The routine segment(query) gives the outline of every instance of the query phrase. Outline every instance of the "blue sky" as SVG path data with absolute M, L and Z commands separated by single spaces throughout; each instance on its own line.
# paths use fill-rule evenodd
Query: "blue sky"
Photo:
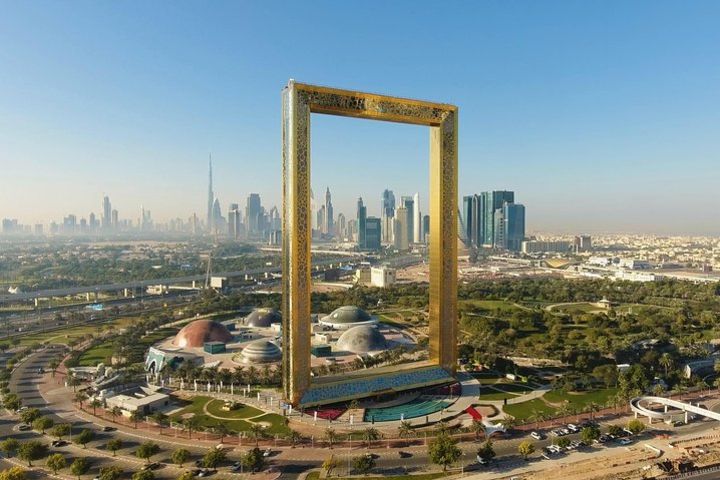
M 217 192 L 223 205 L 243 201 L 249 192 L 260 192 L 267 207 L 280 201 L 280 92 L 288 79 L 457 104 L 460 108 L 460 193 L 465 194 L 491 189 L 514 189 L 517 200 L 526 204 L 529 230 L 566 232 L 630 232 L 719 234 L 720 128 L 720 2 L 607 1 L 527 2 L 218 2 L 0 1 L 0 217 L 16 217 L 27 223 L 100 210 L 102 193 L 108 193 L 123 218 L 136 218 L 141 203 L 161 219 L 205 211 L 207 153 L 213 153 Z M 427 130 L 418 127 L 319 116 L 313 117 L 313 184 L 316 192 L 332 188 L 336 210 L 350 214 L 359 194 L 376 214 L 381 190 L 390 186 L 397 195 L 427 192 Z

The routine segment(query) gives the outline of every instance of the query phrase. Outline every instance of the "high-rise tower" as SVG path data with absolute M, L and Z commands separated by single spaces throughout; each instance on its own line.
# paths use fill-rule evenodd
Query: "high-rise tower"
M 415 193 L 413 197 L 413 210 L 412 214 L 413 216 L 413 242 L 417 244 L 423 243 L 422 228 L 422 216 L 420 210 L 419 193 Z
M 329 187 L 327 187 L 325 198 L 325 209 L 324 224 L 321 231 L 325 234 L 332 234 L 334 229 L 333 209 Z
M 213 231 L 213 206 L 215 198 L 213 190 L 212 162 L 211 155 L 210 153 L 209 160 L 209 178 L 208 189 L 207 206 L 206 227 L 209 233 Z
M 111 225 L 111 205 L 110 200 L 108 196 L 104 196 L 103 200 L 102 229 L 109 229 Z

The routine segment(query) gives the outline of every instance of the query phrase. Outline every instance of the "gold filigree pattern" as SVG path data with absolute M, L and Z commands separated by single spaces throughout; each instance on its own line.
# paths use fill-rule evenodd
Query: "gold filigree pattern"
M 283 386 L 286 401 L 297 406 L 310 386 L 310 312 L 311 276 L 310 159 L 310 113 L 318 113 L 430 126 L 430 330 L 430 359 L 451 374 L 455 373 L 457 349 L 456 345 L 457 317 L 457 106 L 303 84 L 290 81 L 283 91 L 282 123 L 283 195 L 283 356 Z

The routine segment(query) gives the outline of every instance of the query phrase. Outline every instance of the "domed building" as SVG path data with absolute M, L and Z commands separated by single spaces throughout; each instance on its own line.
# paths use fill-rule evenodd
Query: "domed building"
M 245 318 L 244 322 L 246 326 L 257 328 L 270 328 L 271 324 L 280 323 L 282 318 L 280 314 L 277 310 L 270 308 L 256 308 Z
M 274 343 L 265 339 L 261 339 L 248 343 L 243 349 L 239 356 L 234 360 L 249 364 L 260 363 L 272 363 L 280 361 L 282 357 L 281 349 Z
M 338 339 L 336 345 L 336 350 L 349 352 L 359 354 L 364 354 L 375 351 L 385 350 L 388 346 L 387 342 L 383 334 L 373 325 L 359 325 L 351 328 L 344 332 Z
M 378 323 L 377 318 L 370 315 L 368 313 L 356 306 L 343 306 L 338 308 L 328 315 L 321 318 L 318 323 L 339 330 L 344 330 L 363 325 L 374 325 Z
M 173 339 L 172 344 L 181 348 L 203 348 L 205 343 L 212 342 L 230 343 L 234 340 L 233 336 L 223 324 L 214 321 L 202 319 L 194 321 L 182 328 Z

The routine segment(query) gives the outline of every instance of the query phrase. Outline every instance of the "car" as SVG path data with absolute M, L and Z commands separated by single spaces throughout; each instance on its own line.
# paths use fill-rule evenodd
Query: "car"
M 632 440 L 626 438 L 622 438 L 618 440 L 618 442 L 619 444 L 625 446 L 633 443 Z
M 208 468 L 204 468 L 199 472 L 197 476 L 200 477 L 206 477 L 211 475 L 216 472 L 215 471 Z
M 204 465 L 203 460 L 201 459 L 199 459 L 194 462 L 196 467 L 203 467 Z
M 18 430 L 21 431 L 26 431 L 31 430 L 32 427 L 30 425 L 26 424 L 23 423 L 23 424 L 18 425 Z
M 238 463 L 240 462 L 236 462 L 236 464 L 234 464 L 230 467 L 230 471 L 236 472 L 241 470 L 243 466 Z
M 484 466 L 489 464 L 489 460 L 487 460 L 479 455 L 476 456 L 477 462 L 478 464 Z
M 271 449 L 267 449 L 263 451 L 263 457 L 267 457 L 271 456 L 273 452 L 272 451 Z
M 102 429 L 103 432 L 112 432 L 116 430 L 116 428 L 111 426 L 104 426 Z
M 51 446 L 54 447 L 62 447 L 68 445 L 68 442 L 64 440 L 55 440 L 51 442 Z
M 140 469 L 145 471 L 150 470 L 155 470 L 159 468 L 160 468 L 161 464 L 157 462 L 153 462 L 153 463 L 146 464 Z
M 412 454 L 409 452 L 403 451 L 399 451 L 398 454 L 400 458 L 407 458 L 412 457 Z
M 567 429 L 571 432 L 576 433 L 581 430 L 580 429 L 577 425 L 570 423 L 571 424 L 567 424 Z
M 529 435 L 533 438 L 537 440 L 543 440 L 545 437 L 545 435 L 540 432 L 534 431 Z
M 561 428 L 560 430 L 563 434 L 564 435 L 568 435 L 572 432 L 567 428 Z
M 19 407 L 16 411 L 19 412 L 27 410 L 30 407 L 24 406 Z

